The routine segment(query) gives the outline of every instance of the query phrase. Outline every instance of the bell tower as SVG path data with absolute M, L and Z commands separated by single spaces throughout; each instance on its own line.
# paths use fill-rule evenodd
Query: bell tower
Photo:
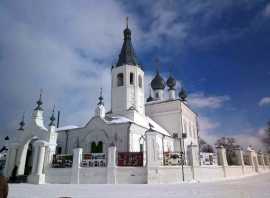
M 135 52 L 132 45 L 131 38 L 131 31 L 128 26 L 128 17 L 127 19 L 126 27 L 124 31 L 124 40 L 120 54 L 116 65 L 112 66 L 111 77 L 111 106 L 113 114 L 126 115 L 131 111 L 136 111 L 139 113 L 144 115 L 144 73 L 141 67 L 138 62 Z

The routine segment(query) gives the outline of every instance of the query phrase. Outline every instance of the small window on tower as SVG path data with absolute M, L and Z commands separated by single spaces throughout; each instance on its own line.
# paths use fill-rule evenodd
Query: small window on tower
M 138 78 L 139 83 L 139 87 L 142 88 L 142 78 L 140 74 Z
M 117 86 L 123 86 L 124 82 L 124 77 L 123 73 L 119 73 L 117 76 Z
M 134 74 L 132 73 L 130 73 L 130 85 L 133 85 L 134 83 Z

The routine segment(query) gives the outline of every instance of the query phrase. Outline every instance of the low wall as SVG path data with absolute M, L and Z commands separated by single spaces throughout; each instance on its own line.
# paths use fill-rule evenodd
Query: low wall
M 116 183 L 121 184 L 143 184 L 147 183 L 147 171 L 145 167 L 117 167 L 116 170 Z
M 103 184 L 107 183 L 107 168 L 101 167 L 90 167 L 88 168 L 80 168 L 79 171 L 79 183 L 82 184 Z
M 253 166 L 246 166 L 248 165 L 244 166 L 244 174 L 247 175 L 251 175 L 255 174 L 255 170 L 254 170 Z
M 226 166 L 225 168 L 225 172 L 226 176 L 224 177 L 232 178 L 244 176 L 244 174 L 242 166 Z
M 194 172 L 195 178 L 193 179 L 200 181 L 211 181 L 218 180 L 224 178 L 224 168 L 221 166 L 201 166 L 199 167 L 194 167 Z
M 72 168 L 48 168 L 45 175 L 45 181 L 46 183 L 59 184 L 69 184 L 71 180 L 72 174 Z
M 250 166 L 224 166 L 205 166 L 191 167 L 193 166 L 184 166 L 182 171 L 182 166 L 171 166 L 149 167 L 117 167 L 113 168 L 101 167 L 79 168 L 78 173 L 78 180 L 80 184 L 103 184 L 110 183 L 109 180 L 117 184 L 147 184 L 145 183 L 154 184 L 174 184 L 183 182 L 183 175 L 184 177 L 184 182 L 197 181 L 212 181 L 219 180 L 227 178 L 237 178 L 243 176 L 253 175 L 257 173 L 254 167 Z M 46 175 L 45 179 L 46 183 L 53 183 L 66 184 L 71 183 L 72 179 L 72 173 L 77 172 L 75 171 L 72 172 L 72 168 L 49 168 L 44 175 Z M 259 166 L 259 172 L 265 172 L 270 170 L 269 166 Z M 114 180 L 111 180 L 113 176 Z M 184 170 L 184 175 L 182 173 Z
M 147 172 L 148 179 L 147 183 L 163 183 L 172 184 L 179 183 L 183 182 L 183 175 L 185 181 L 189 181 L 193 180 L 193 174 L 192 170 L 190 166 L 184 166 L 182 172 L 182 167 L 180 166 L 163 166 L 159 167 L 148 167 Z M 183 174 L 184 171 L 184 176 Z

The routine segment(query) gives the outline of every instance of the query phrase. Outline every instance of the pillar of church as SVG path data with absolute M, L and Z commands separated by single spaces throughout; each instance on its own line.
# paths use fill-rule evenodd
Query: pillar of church
M 43 174 L 44 156 L 45 158 L 45 146 L 43 145 L 42 144 L 39 148 L 39 154 L 37 164 L 37 169 L 36 174 L 39 175 Z
M 34 149 L 32 167 L 31 174 L 35 174 L 36 172 L 37 164 L 38 156 L 39 152 L 38 147 L 35 147 Z
M 36 150 L 36 152 L 34 154 L 33 164 L 32 171 L 31 175 L 28 178 L 29 183 L 38 184 L 44 184 L 45 182 L 44 166 L 44 162 L 46 157 L 45 154 L 47 143 L 39 140 L 34 143 L 34 150 Z
M 72 176 L 71 183 L 74 184 L 79 184 L 80 182 L 80 164 L 82 160 L 82 148 L 77 148 L 73 149 L 73 154 L 72 171 Z

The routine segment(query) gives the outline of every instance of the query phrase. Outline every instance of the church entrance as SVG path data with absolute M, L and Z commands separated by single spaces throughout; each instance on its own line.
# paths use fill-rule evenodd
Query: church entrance
M 27 176 L 31 174 L 33 163 L 33 141 L 31 141 L 28 146 L 26 157 L 25 165 L 24 174 L 25 175 Z

